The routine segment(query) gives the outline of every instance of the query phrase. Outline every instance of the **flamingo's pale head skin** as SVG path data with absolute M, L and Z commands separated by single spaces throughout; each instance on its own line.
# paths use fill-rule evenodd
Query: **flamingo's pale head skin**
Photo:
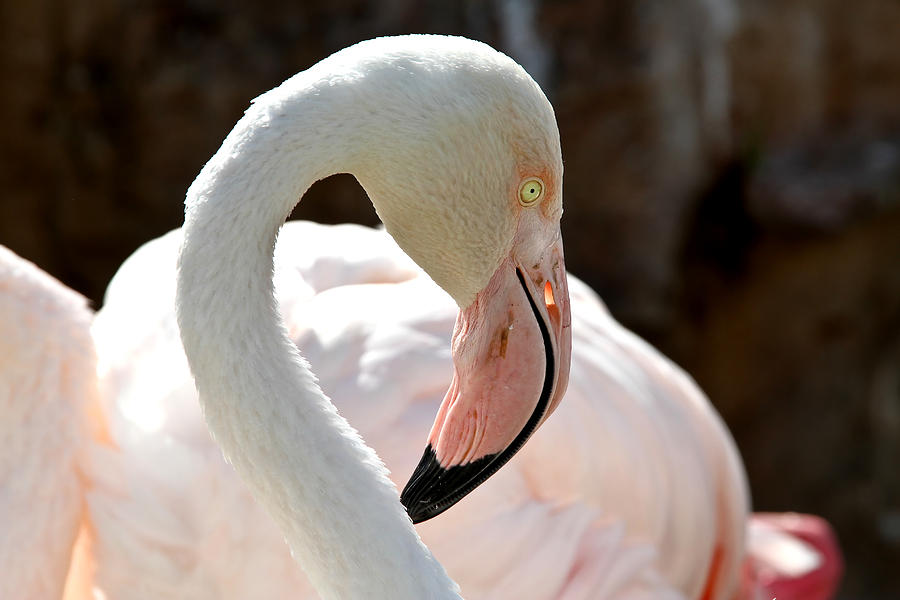
M 369 195 L 381 219 L 396 241 L 457 303 L 461 310 L 453 337 L 454 378 L 428 439 L 428 449 L 401 498 L 416 523 L 442 512 L 474 488 L 510 458 L 560 401 L 566 386 L 571 348 L 569 302 L 559 223 L 562 212 L 562 161 L 554 110 L 539 87 L 516 62 L 482 44 L 431 37 L 413 53 L 403 47 L 371 51 L 379 40 L 365 44 L 377 61 L 342 52 L 364 75 L 370 99 L 354 97 L 358 111 L 368 115 L 357 124 L 358 147 L 371 149 L 356 156 L 353 171 Z

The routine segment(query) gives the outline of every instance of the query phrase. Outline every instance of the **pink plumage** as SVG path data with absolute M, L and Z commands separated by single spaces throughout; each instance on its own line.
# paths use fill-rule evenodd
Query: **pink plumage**
M 739 583 L 745 560 L 745 530 L 749 501 L 740 460 L 724 425 L 690 377 L 613 320 L 592 290 L 570 277 L 573 324 L 573 356 L 569 391 L 557 411 L 505 468 L 453 509 L 418 528 L 423 538 L 469 598 L 699 598 L 707 588 L 713 563 L 717 565 L 708 598 L 728 598 Z M 255 595 L 278 598 L 312 593 L 270 519 L 255 505 L 208 436 L 177 338 L 172 307 L 174 262 L 180 239 L 175 231 L 136 252 L 113 281 L 95 327 L 109 417 L 118 451 L 95 447 L 89 501 L 99 540 L 98 584 L 112 600 L 146 588 L 149 597 L 240 598 Z M 335 404 L 385 461 L 400 484 L 412 470 L 451 375 L 449 337 L 457 307 L 382 232 L 365 228 L 293 222 L 283 228 L 276 254 L 276 289 L 286 325 Z M 798 596 L 810 600 L 828 596 Z
M 96 399 L 95 356 L 89 329 L 92 315 L 84 298 L 0 245 L 0 599 L 56 600 L 62 596 L 73 548 L 81 526 L 84 507 L 82 485 L 76 465 L 91 434 L 90 411 Z
M 81 518 L 81 497 L 75 461 L 81 451 L 97 569 L 94 584 L 108 598 L 179 598 L 314 597 L 273 524 L 247 494 L 206 432 L 174 328 L 172 275 L 180 235 L 175 232 L 142 248 L 119 271 L 94 329 L 100 356 L 106 415 L 116 448 L 95 430 L 91 443 L 88 413 L 95 398 L 94 359 L 88 332 L 90 314 L 83 299 L 0 247 L 0 287 L 5 425 L 4 480 L 17 482 L 0 493 L 0 516 L 6 534 L 0 548 L 3 597 L 59 598 Z M 572 375 L 568 396 L 557 412 L 505 469 L 453 509 L 419 528 L 425 540 L 471 598 L 727 598 L 729 588 L 740 584 L 739 597 L 819 600 L 834 594 L 842 561 L 829 526 L 820 519 L 798 515 L 757 515 L 744 548 L 747 498 L 740 463 L 723 425 L 690 379 L 650 347 L 617 325 L 586 285 L 570 279 L 575 330 Z M 326 227 L 308 223 L 287 224 L 277 254 L 276 286 L 290 333 L 306 353 L 337 405 L 394 470 L 396 482 L 405 480 L 450 375 L 448 337 L 456 306 L 381 232 L 353 226 Z M 28 542 L 15 542 L 19 530 L 28 532 Z

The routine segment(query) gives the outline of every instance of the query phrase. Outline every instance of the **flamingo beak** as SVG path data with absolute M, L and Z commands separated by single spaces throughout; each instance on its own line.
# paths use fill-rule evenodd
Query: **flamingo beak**
M 422 522 L 443 512 L 488 479 L 514 455 L 557 406 L 566 389 L 571 355 L 571 322 L 568 291 L 561 239 L 538 254 L 537 260 L 520 261 L 515 248 L 496 270 L 488 284 L 458 316 L 452 340 L 454 375 L 432 428 L 424 454 L 401 495 L 401 500 L 414 523 Z

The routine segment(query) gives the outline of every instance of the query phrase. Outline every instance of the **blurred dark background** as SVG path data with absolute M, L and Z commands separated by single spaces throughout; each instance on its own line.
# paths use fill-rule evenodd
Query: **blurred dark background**
M 568 266 L 601 293 L 615 315 L 685 367 L 701 383 L 732 429 L 746 461 L 757 510 L 795 510 L 823 514 L 836 526 L 849 565 L 841 598 L 900 598 L 900 215 L 900 3 L 896 0 L 754 0 L 386 1 L 340 0 L 278 1 L 2 0 L 0 7 L 0 154 L 0 241 L 89 297 L 99 309 L 105 285 L 119 265 L 138 245 L 181 224 L 183 194 L 193 178 L 253 97 L 344 46 L 378 35 L 423 32 L 459 34 L 485 41 L 516 58 L 543 86 L 557 110 L 566 168 L 564 229 Z M 374 213 L 352 178 L 344 175 L 316 184 L 294 216 L 328 222 L 376 222 Z

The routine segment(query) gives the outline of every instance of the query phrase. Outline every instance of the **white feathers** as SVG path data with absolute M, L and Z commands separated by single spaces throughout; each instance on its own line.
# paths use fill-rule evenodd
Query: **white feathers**
M 732 443 L 698 390 L 680 370 L 612 320 L 594 293 L 571 277 L 574 345 L 571 389 L 557 411 L 508 465 L 451 511 L 419 527 L 425 541 L 468 598 L 689 598 L 705 582 L 712 549 L 721 542 L 730 568 L 739 564 L 747 499 L 739 465 L 729 464 Z M 121 452 L 102 456 L 118 466 L 88 495 L 100 538 L 98 584 L 110 598 L 246 598 L 252 589 L 270 598 L 314 597 L 301 572 L 293 566 L 277 527 L 247 493 L 206 432 L 177 339 L 154 333 L 171 330 L 173 289 L 162 283 L 172 277 L 179 239 L 177 231 L 142 248 L 116 276 L 95 327 L 101 360 L 118 357 L 105 382 L 124 382 L 135 390 L 164 378 L 177 393 L 145 397 L 145 403 L 163 415 L 161 428 L 150 433 L 114 404 L 109 420 L 123 424 L 115 433 Z M 451 376 L 449 338 L 457 308 L 384 233 L 360 227 L 291 222 L 283 227 L 275 255 L 275 281 L 281 312 L 292 335 L 340 411 L 386 462 L 396 483 L 407 480 Z M 719 504 L 716 497 L 734 486 L 733 505 Z M 153 345 L 134 344 L 139 339 L 157 339 Z M 137 309 L 162 318 L 143 319 Z
M 273 296 L 273 250 L 278 230 L 296 202 L 315 180 L 337 172 L 351 172 L 361 181 L 385 225 L 408 254 L 458 302 L 468 303 L 486 283 L 513 241 L 516 214 L 508 200 L 517 188 L 519 167 L 534 168 L 554 179 L 554 200 L 541 207 L 552 220 L 561 212 L 561 156 L 553 110 L 536 83 L 514 61 L 479 42 L 439 36 L 405 36 L 364 42 L 333 55 L 257 99 L 188 189 L 176 294 L 178 327 L 209 430 L 254 495 L 279 525 L 319 593 L 329 597 L 456 598 L 455 586 L 418 538 L 377 455 L 367 447 L 320 390 L 304 358 L 290 342 Z
M 96 399 L 95 358 L 89 332 L 91 314 L 83 298 L 0 245 L 0 598 L 21 598 L 55 600 L 61 597 L 73 546 L 80 527 L 83 505 L 77 464 L 80 452 L 90 435 L 89 410 Z

